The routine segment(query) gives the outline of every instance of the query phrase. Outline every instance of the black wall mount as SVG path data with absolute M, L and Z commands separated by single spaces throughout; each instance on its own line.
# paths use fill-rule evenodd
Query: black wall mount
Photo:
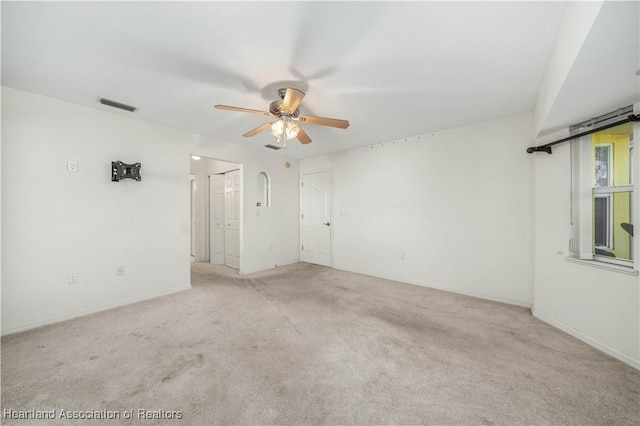
M 111 180 L 115 182 L 119 181 L 123 179 L 133 179 L 137 181 L 141 181 L 141 177 L 140 173 L 141 167 L 141 163 L 126 164 L 121 161 L 115 161 L 111 163 L 112 165 L 112 173 Z

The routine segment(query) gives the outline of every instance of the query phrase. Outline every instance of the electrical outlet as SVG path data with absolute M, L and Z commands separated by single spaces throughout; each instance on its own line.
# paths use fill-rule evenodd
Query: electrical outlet
M 121 276 L 125 275 L 125 266 L 118 266 L 116 269 L 116 274 L 117 276 Z
M 77 284 L 79 281 L 79 273 L 77 272 L 69 272 L 68 275 L 68 284 Z
M 78 162 L 76 161 L 67 161 L 67 171 L 70 172 L 77 172 L 78 170 Z

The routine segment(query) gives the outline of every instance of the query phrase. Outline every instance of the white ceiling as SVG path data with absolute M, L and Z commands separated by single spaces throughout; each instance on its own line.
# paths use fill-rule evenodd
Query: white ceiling
M 601 9 L 582 47 L 544 124 L 542 133 L 547 133 L 567 127 L 640 101 L 640 1 L 607 1 Z
M 215 103 L 266 110 L 280 87 L 295 87 L 307 93 L 300 108 L 301 113 L 350 120 L 351 126 L 346 130 L 310 125 L 303 125 L 314 142 L 304 147 L 292 140 L 284 154 L 299 159 L 532 111 L 546 69 L 566 3 L 562 2 L 103 2 L 2 2 L 2 84 L 7 86 L 145 120 L 226 141 L 266 150 L 263 145 L 276 141 L 267 131 L 250 139 L 240 135 L 265 122 L 267 117 L 213 109 Z M 96 103 L 99 96 L 139 107 L 134 114 L 123 112 Z

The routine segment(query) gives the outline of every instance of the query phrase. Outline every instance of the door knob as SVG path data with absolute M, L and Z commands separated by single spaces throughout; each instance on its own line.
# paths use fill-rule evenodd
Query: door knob
M 323 225 L 330 226 L 330 222 L 325 222 L 327 223 L 323 223 Z

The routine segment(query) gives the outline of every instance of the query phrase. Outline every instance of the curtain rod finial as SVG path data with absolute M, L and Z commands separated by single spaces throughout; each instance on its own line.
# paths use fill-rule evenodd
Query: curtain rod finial
M 551 146 L 546 146 L 542 145 L 544 146 L 532 147 L 527 148 L 526 152 L 530 154 L 534 153 L 535 152 L 545 152 L 549 154 L 552 154 L 552 150 Z

